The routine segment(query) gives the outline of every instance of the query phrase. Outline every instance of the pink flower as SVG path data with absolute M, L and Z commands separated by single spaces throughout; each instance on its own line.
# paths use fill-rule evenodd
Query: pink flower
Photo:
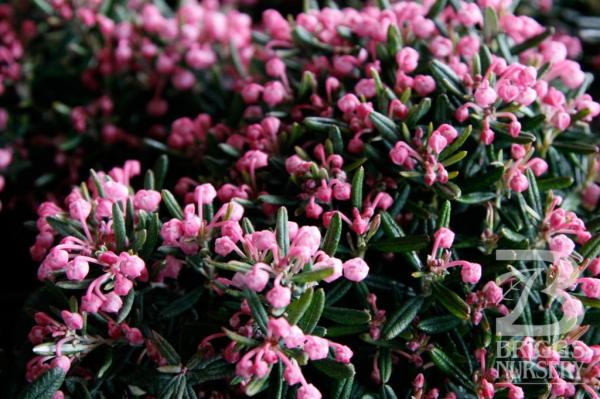
M 298 347 L 304 345 L 305 337 L 303 332 L 298 326 L 294 325 L 289 330 L 289 334 L 284 337 L 284 342 L 286 347 L 290 349 Z
M 303 347 L 304 352 L 307 354 L 310 360 L 318 360 L 326 358 L 328 354 L 329 349 L 329 345 L 327 340 L 323 338 L 316 336 L 306 336 L 306 340 Z
M 438 132 L 434 131 L 429 138 L 428 143 L 428 145 L 434 153 L 438 154 L 447 146 L 448 142 L 444 136 Z
M 256 263 L 253 267 L 245 276 L 244 281 L 247 287 L 252 290 L 257 292 L 261 292 L 266 286 L 269 280 L 269 273 L 264 269 L 268 269 L 270 267 L 263 263 Z
M 399 165 L 403 165 L 409 156 L 409 152 L 406 147 L 406 143 L 402 142 L 397 142 L 394 146 L 389 153 L 391 159 L 394 164 Z
M 120 261 L 120 272 L 124 274 L 127 277 L 132 278 L 136 278 L 140 276 L 145 269 L 145 263 L 141 258 L 136 255 L 130 255 L 126 252 L 122 252 L 119 257 Z
M 576 281 L 581 284 L 581 288 L 582 290 L 588 298 L 600 298 L 600 279 L 585 277 L 587 278 L 580 278 Z
M 399 70 L 405 73 L 409 73 L 414 71 L 417 68 L 419 59 L 419 53 L 411 47 L 403 47 L 396 55 L 396 60 Z
M 522 342 L 518 351 L 519 356 L 523 359 L 529 361 L 533 360 L 535 355 L 535 346 L 534 348 L 535 341 L 530 337 L 525 337 Z
M 310 384 L 306 385 L 304 385 L 298 390 L 297 395 L 297 399 L 320 399 L 323 397 L 322 396 L 320 392 L 314 385 Z
M 352 350 L 348 347 L 344 345 L 337 345 L 333 348 L 335 349 L 335 353 L 336 361 L 346 364 L 349 363 L 353 355 L 353 354 Z
M 467 283 L 476 284 L 480 280 L 482 271 L 481 270 L 481 265 L 477 264 L 478 263 L 465 262 L 461 269 L 461 277 L 463 282 Z
M 487 302 L 491 304 L 498 305 L 502 301 L 503 297 L 503 292 L 502 288 L 497 285 L 494 281 L 488 281 L 483 288 L 483 293 L 485 297 Z
M 497 95 L 494 89 L 490 88 L 488 84 L 484 84 L 476 90 L 474 95 L 477 105 L 483 108 L 487 108 L 493 104 L 494 104 L 497 98 Z
M 283 317 L 277 318 L 270 318 L 267 324 L 269 334 L 277 338 L 284 338 L 288 337 L 291 333 L 291 327 L 288 321 Z
M 360 103 L 360 100 L 353 94 L 349 93 L 347 94 L 346 94 L 338 100 L 337 105 L 340 110 L 345 113 L 348 113 L 353 112 Z
M 550 249 L 554 252 L 555 258 L 564 258 L 569 256 L 574 250 L 575 246 L 574 242 L 565 235 L 561 234 L 555 236 L 551 238 L 549 245 Z
M 513 159 L 517 160 L 521 159 L 526 155 L 526 151 L 524 146 L 520 144 L 512 144 L 511 147 L 511 155 Z
M 519 171 L 513 175 L 509 182 L 510 187 L 513 191 L 517 192 L 521 192 L 525 191 L 529 187 L 529 183 L 525 175 Z
M 367 277 L 369 270 L 367 263 L 361 258 L 353 258 L 343 263 L 343 273 L 345 278 L 351 281 L 358 282 L 362 281 Z
M 83 319 L 81 315 L 77 313 L 73 313 L 66 310 L 62 310 L 64 311 L 61 311 L 61 316 L 66 326 L 70 329 L 74 330 L 78 330 L 82 328 L 83 326 Z
M 106 295 L 106 299 L 104 300 L 102 305 L 101 307 L 103 311 L 110 313 L 117 313 L 121 308 L 123 304 L 122 300 L 121 299 L 116 293 L 112 292 L 111 292 Z
M 425 96 L 431 93 L 436 90 L 436 85 L 435 81 L 431 76 L 427 75 L 416 75 L 413 82 L 413 87 L 416 92 L 421 96 Z
M 203 204 L 211 204 L 217 195 L 217 193 L 213 185 L 209 183 L 205 183 L 200 185 L 195 188 L 194 193 L 194 200 Z
M 133 282 L 122 275 L 118 274 L 116 277 L 115 282 L 114 292 L 118 295 L 123 296 L 128 294 L 133 287 Z
M 453 242 L 455 237 L 455 233 L 449 229 L 444 227 L 439 228 L 434 234 L 434 242 L 437 243 L 438 247 L 447 249 L 452 247 Z
M 277 81 L 271 81 L 266 84 L 264 88 L 263 94 L 262 94 L 264 102 L 270 107 L 274 107 L 279 104 L 284 100 L 286 93 L 285 88 L 281 82 Z
M 584 311 L 583 304 L 577 299 L 567 294 L 563 295 L 564 300 L 562 304 L 562 309 L 565 316 L 569 318 L 575 318 L 579 316 L 583 315 Z
M 58 356 L 54 358 L 51 364 L 53 368 L 59 368 L 63 370 L 66 374 L 69 370 L 71 365 L 71 361 L 68 357 L 63 355 L 64 356 Z
M 66 269 L 66 275 L 69 280 L 76 281 L 81 281 L 86 277 L 89 272 L 89 264 L 83 257 L 77 256 L 72 261 L 67 264 Z
M 236 246 L 236 245 L 232 240 L 231 238 L 227 236 L 222 236 L 224 237 L 220 237 L 215 240 L 215 252 L 221 256 L 225 256 L 235 250 Z
M 134 206 L 138 209 L 143 210 L 147 212 L 153 212 L 157 210 L 159 205 L 161 201 L 161 197 L 160 193 L 154 190 L 139 190 L 134 197 Z
M 267 293 L 266 297 L 270 304 L 275 308 L 283 308 L 289 305 L 291 298 L 291 290 L 287 287 L 282 286 L 276 283 L 273 288 Z

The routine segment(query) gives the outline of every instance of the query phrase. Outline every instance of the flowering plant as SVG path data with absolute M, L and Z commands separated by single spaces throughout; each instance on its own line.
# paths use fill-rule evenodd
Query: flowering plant
M 159 94 L 168 80 L 177 90 L 192 90 L 197 81 L 188 68 L 203 70 L 220 63 L 225 96 L 231 107 L 220 112 L 201 107 L 199 113 L 173 118 L 165 135 L 149 142 L 166 152 L 143 176 L 141 163 L 132 159 L 106 173 L 94 171 L 62 201 L 48 201 L 38 206 L 37 237 L 31 251 L 49 299 L 39 300 L 29 338 L 34 355 L 27 364 L 25 397 L 138 397 L 181 398 L 252 396 L 309 399 L 326 397 L 451 398 L 599 397 L 598 307 L 600 302 L 600 225 L 594 216 L 599 200 L 597 139 L 589 126 L 600 107 L 586 91 L 591 81 L 568 51 L 568 39 L 526 16 L 514 14 L 510 1 L 385 1 L 359 8 L 315 7 L 308 1 L 305 11 L 288 20 L 275 10 L 266 10 L 250 35 L 249 19 L 235 11 L 220 14 L 211 3 L 186 2 L 172 19 L 151 5 L 139 6 L 139 25 L 113 22 L 98 6 L 77 10 L 78 19 L 99 29 L 107 43 L 96 64 L 107 73 L 129 68 L 158 78 L 149 84 Z M 547 373 L 542 382 L 499 361 L 498 347 L 514 348 L 513 360 Z M 75 130 L 88 131 L 87 109 L 70 112 Z M 147 105 L 150 114 L 166 110 L 169 104 L 157 93 Z M 513 254 L 550 252 L 548 259 L 500 256 L 498 249 Z M 76 4 L 55 2 L 53 12 L 65 16 Z M 216 21 L 225 18 L 244 22 L 226 31 Z M 537 274 L 530 276 L 527 260 L 534 261 Z M 175 159 L 175 171 L 167 173 L 169 161 Z

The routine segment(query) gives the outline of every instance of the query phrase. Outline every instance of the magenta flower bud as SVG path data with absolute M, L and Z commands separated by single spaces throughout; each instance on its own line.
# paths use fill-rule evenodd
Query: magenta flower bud
M 349 260 L 343 263 L 343 273 L 345 278 L 351 281 L 358 282 L 364 280 L 367 276 L 369 271 L 369 267 L 365 261 L 361 258 L 357 257 Z
M 307 384 L 309 385 L 305 385 L 301 386 L 297 393 L 297 399 L 319 399 L 323 398 L 319 390 L 312 384 Z
M 354 90 L 357 95 L 362 96 L 368 99 L 374 97 L 376 94 L 376 87 L 374 79 L 361 79 L 356 85 Z
M 535 175 L 535 176 L 539 176 L 546 172 L 548 169 L 548 165 L 543 159 L 539 158 L 533 158 L 528 164 L 528 165 L 532 171 Z
M 78 330 L 82 328 L 83 326 L 83 319 L 81 315 L 77 313 L 73 313 L 66 310 L 62 310 L 64 311 L 61 311 L 61 316 L 66 326 L 70 329 L 74 330 Z
M 114 291 L 117 295 L 122 296 L 127 295 L 133 287 L 133 282 L 127 278 L 120 274 L 119 273 L 116 277 L 115 282 Z
M 222 256 L 226 256 L 233 251 L 236 247 L 236 245 L 229 237 L 225 236 L 226 237 L 220 237 L 215 240 L 215 252 L 220 255 Z
M 77 256 L 71 261 L 67 264 L 65 269 L 67 278 L 73 281 L 81 281 L 86 277 L 89 272 L 89 264 L 83 257 Z
M 133 345 L 140 345 L 144 343 L 144 339 L 141 331 L 137 328 L 127 328 L 125 332 L 125 336 L 130 344 Z
M 281 82 L 277 81 L 271 81 L 266 84 L 263 91 L 262 96 L 265 103 L 270 107 L 274 107 L 283 102 L 286 93 L 285 88 Z
M 481 140 L 484 144 L 488 145 L 492 143 L 493 143 L 495 136 L 494 132 L 491 129 L 487 128 L 488 129 L 484 129 L 481 134 Z
M 92 293 L 83 296 L 81 300 L 81 310 L 93 314 L 97 313 L 99 309 L 103 302 L 101 298 Z
M 263 87 L 256 83 L 248 83 L 242 90 L 241 95 L 243 99 L 246 104 L 254 104 L 258 102 L 263 91 Z
M 247 272 L 244 278 L 245 285 L 250 289 L 257 292 L 261 292 L 266 286 L 269 280 L 269 273 L 265 270 L 270 267 L 263 263 L 256 263 L 253 267 L 249 272 Z
M 584 277 L 586 278 L 581 278 L 576 281 L 581 284 L 581 288 L 585 295 L 589 298 L 600 298 L 600 279 L 594 278 Z
M 50 269 L 55 270 L 59 270 L 65 267 L 68 263 L 69 259 L 69 255 L 67 251 L 60 249 L 54 249 L 51 250 L 44 261 L 44 262 Z
M 11 164 L 12 160 L 12 150 L 7 148 L 0 148 L 0 169 L 4 169 L 8 167 Z
M 283 308 L 289 305 L 291 298 L 291 291 L 288 287 L 284 287 L 277 284 L 267 293 L 266 297 L 270 304 L 275 308 Z
M 511 155 L 513 159 L 518 160 L 523 158 L 526 154 L 526 150 L 524 146 L 520 144 L 512 144 L 511 147 Z
M 525 337 L 522 342 L 520 347 L 518 350 L 518 355 L 523 359 L 529 361 L 533 360 L 536 354 L 535 351 L 535 345 L 534 347 L 535 341 L 530 337 Z
M 483 288 L 483 293 L 485 297 L 487 302 L 491 304 L 498 305 L 502 301 L 503 297 L 503 292 L 502 288 L 497 285 L 494 281 L 488 281 Z
M 240 225 L 237 221 L 233 221 L 229 220 L 224 222 L 221 227 L 221 234 L 230 238 L 233 242 L 237 242 L 243 237 L 243 233 L 242 229 Z
M 474 95 L 475 101 L 479 106 L 483 108 L 487 108 L 495 103 L 497 96 L 496 91 L 491 88 L 487 85 L 483 85 L 476 90 Z
M 480 280 L 482 271 L 481 272 L 481 267 L 478 263 L 465 262 L 461 269 L 461 277 L 463 282 L 467 283 L 476 284 Z
M 510 180 L 509 184 L 511 189 L 516 192 L 522 192 L 528 189 L 529 185 L 529 183 L 527 179 L 523 173 L 519 172 L 516 172 Z
M 461 105 L 455 112 L 455 118 L 458 122 L 462 123 L 466 121 L 469 117 L 469 110 L 467 106 L 465 105 Z
M 271 335 L 277 338 L 284 338 L 288 337 L 291 332 L 291 328 L 289 322 L 283 317 L 278 318 L 270 318 L 267 324 L 268 331 L 269 335 Z
M 78 220 L 83 219 L 84 221 L 88 217 L 91 212 L 92 207 L 90 203 L 89 203 L 83 199 L 77 199 L 69 204 L 69 213 L 71 217 Z
M 481 394 L 481 398 L 486 399 L 490 399 L 494 397 L 495 391 L 494 385 L 486 380 L 487 379 L 482 379 L 481 381 L 480 390 Z
M 298 326 L 294 325 L 289 329 L 289 333 L 284 339 L 285 346 L 290 349 L 296 348 L 303 345 L 305 340 L 305 336 L 302 330 Z
M 514 385 L 511 385 L 509 388 L 508 395 L 508 399 L 523 399 L 525 398 L 524 393 L 522 388 Z
M 195 85 L 196 79 L 193 73 L 189 71 L 184 69 L 178 68 L 172 76 L 171 83 L 172 81 L 173 86 L 179 90 L 184 91 L 189 90 Z
M 336 345 L 335 348 L 335 357 L 337 362 L 342 362 L 340 363 L 348 364 L 352 358 L 353 354 L 352 350 L 347 346 L 343 345 Z
M 201 201 L 202 204 L 211 204 L 217 195 L 217 193 L 213 185 L 209 183 L 205 183 L 196 187 L 194 191 L 194 201 Z
M 117 182 L 111 180 L 104 183 L 104 190 L 107 198 L 113 202 L 117 202 L 126 200 L 128 196 L 129 192 L 128 188 L 124 184 Z
M 442 124 L 433 132 L 437 131 L 440 134 L 446 139 L 448 143 L 452 143 L 456 138 L 458 135 L 458 133 L 454 127 L 448 124 Z
M 575 245 L 573 241 L 564 234 L 560 234 L 551 238 L 549 245 L 550 249 L 553 251 L 556 258 L 564 258 L 569 256 L 575 250 Z
M 517 137 L 521 131 L 521 125 L 518 121 L 514 120 L 509 124 L 509 132 L 512 137 Z
M 444 227 L 439 228 L 434 234 L 434 239 L 436 243 L 438 243 L 439 248 L 444 248 L 446 249 L 451 248 L 456 234 L 449 229 Z
M 308 335 L 304 344 L 303 349 L 308 356 L 310 360 L 318 360 L 326 358 L 328 354 L 329 350 L 329 344 L 327 340 L 323 338 L 316 336 Z
M 117 313 L 121 308 L 123 304 L 122 300 L 121 299 L 116 293 L 112 292 L 111 292 L 106 295 L 106 299 L 103 302 L 101 309 L 106 312 L 111 313 Z
M 590 363 L 594 358 L 594 350 L 592 349 L 582 341 L 577 340 L 572 343 L 573 351 L 573 357 L 579 362 L 586 363 Z
M 152 190 L 139 190 L 135 195 L 133 201 L 135 208 L 143 210 L 147 212 L 153 212 L 157 210 L 159 205 L 161 201 L 161 196 L 159 192 Z
M 120 272 L 124 275 L 129 278 L 136 278 L 140 276 L 145 269 L 145 265 L 142 259 L 136 255 L 130 255 L 126 252 L 122 252 L 119 257 L 121 261 L 120 266 Z
M 413 81 L 413 87 L 417 94 L 421 96 L 426 96 L 436 90 L 436 83 L 434 79 L 428 75 L 417 75 Z
M 53 394 L 53 395 L 51 399 L 64 399 L 65 397 L 63 391 L 59 390 Z
M 556 113 L 555 113 L 551 120 L 553 126 L 562 131 L 566 130 L 570 125 L 571 123 L 571 118 L 569 114 L 565 112 L 561 111 Z
M 51 364 L 53 368 L 58 368 L 62 369 L 64 373 L 68 372 L 71 366 L 71 362 L 69 358 L 68 357 L 63 355 L 64 356 L 58 356 L 54 358 Z
M 411 47 L 405 47 L 396 53 L 395 57 L 399 70 L 405 73 L 409 73 L 414 71 L 417 68 L 419 59 L 419 53 Z
M 301 382 L 303 378 L 302 373 L 295 359 L 291 359 L 291 363 L 286 365 L 284 373 L 284 378 L 288 384 L 291 386 Z
M 400 166 L 404 164 L 408 157 L 409 153 L 404 142 L 397 142 L 394 147 L 390 150 L 389 154 L 391 159 L 393 163 Z
M 177 245 L 179 239 L 183 233 L 183 225 L 181 221 L 177 219 L 172 219 L 162 225 L 160 234 L 166 245 Z
M 434 131 L 429 138 L 428 143 L 429 148 L 436 154 L 438 154 L 446 147 L 448 143 L 445 137 L 440 134 L 439 132 L 435 131 Z

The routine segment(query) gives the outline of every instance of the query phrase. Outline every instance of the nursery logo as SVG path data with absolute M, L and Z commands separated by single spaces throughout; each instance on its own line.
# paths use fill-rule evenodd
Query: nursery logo
M 510 280 L 512 285 L 511 289 L 521 289 L 521 294 L 515 306 L 509 314 L 496 319 L 496 334 L 505 337 L 523 336 L 540 337 L 548 336 L 550 331 L 554 334 L 567 334 L 581 325 L 583 319 L 583 315 L 574 318 L 564 315 L 560 319 L 548 324 L 520 324 L 516 321 L 521 318 L 530 298 L 533 289 L 537 287 L 540 293 L 544 293 L 549 297 L 562 303 L 566 298 L 560 294 L 562 287 L 558 279 L 547 287 L 542 284 L 542 273 L 545 269 L 540 267 L 522 270 L 515 269 L 498 277 L 498 284 L 502 284 Z M 545 250 L 496 250 L 496 260 L 505 261 L 540 262 L 551 264 L 560 257 L 556 252 Z M 569 257 L 564 259 L 576 265 L 574 259 Z
M 581 347 L 574 347 L 567 341 L 558 338 L 576 330 L 582 324 L 583 314 L 575 317 L 564 314 L 560 319 L 543 323 L 523 323 L 523 320 L 531 320 L 531 316 L 524 313 L 529 306 L 532 295 L 545 294 L 544 300 L 557 301 L 562 304 L 567 300 L 564 294 L 565 282 L 557 278 L 548 285 L 544 278 L 544 271 L 548 271 L 548 266 L 560 259 L 561 262 L 570 262 L 577 268 L 577 260 L 571 257 L 565 258 L 553 251 L 543 250 L 496 250 L 496 259 L 500 261 L 517 262 L 533 265 L 535 267 L 519 269 L 511 267 L 511 271 L 498 277 L 497 284 L 507 286 L 507 292 L 516 291 L 520 293 L 516 302 L 508 314 L 496 319 L 496 334 L 499 338 L 496 342 L 496 354 L 495 365 L 498 370 L 514 377 L 518 377 L 522 384 L 532 385 L 553 383 L 567 379 L 573 383 L 581 383 L 581 377 L 585 372 L 585 365 L 579 361 L 582 357 Z

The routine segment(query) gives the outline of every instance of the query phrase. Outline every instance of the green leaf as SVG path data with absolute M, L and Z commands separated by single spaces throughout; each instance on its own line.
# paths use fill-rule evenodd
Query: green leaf
M 333 338 L 343 336 L 348 336 L 350 335 L 355 336 L 367 332 L 370 328 L 369 324 L 358 324 L 354 325 L 336 325 L 327 327 L 326 337 Z
M 249 347 L 259 346 L 260 342 L 256 340 L 239 334 L 235 332 L 229 330 L 225 328 L 223 328 L 223 330 L 227 336 L 229 338 L 239 344 Z
M 436 334 L 445 332 L 453 330 L 461 324 L 461 320 L 457 318 L 452 315 L 444 315 L 428 318 L 429 319 L 424 319 L 418 324 L 418 328 L 428 334 Z
M 162 319 L 167 319 L 172 318 L 179 315 L 192 308 L 200 298 L 202 294 L 203 290 L 202 288 L 196 288 L 185 295 L 175 300 L 161 310 L 158 316 Z
M 325 51 L 331 51 L 331 46 L 323 43 L 317 39 L 314 35 L 304 28 L 298 25 L 292 30 L 292 37 L 296 43 L 304 47 L 313 48 Z
M 430 98 L 426 97 L 427 98 L 423 98 L 419 104 L 411 108 L 407 117 L 406 124 L 409 128 L 412 128 L 427 114 L 431 107 L 432 103 Z
M 33 0 L 33 3 L 39 8 L 47 14 L 54 14 L 54 8 L 45 0 Z M 50 397 L 52 396 L 51 394 Z
M 245 287 L 244 291 L 244 295 L 247 300 L 253 317 L 259 327 L 264 334 L 267 334 L 268 314 L 258 296 L 257 293 Z
M 396 125 L 393 120 L 382 114 L 374 111 L 368 116 L 373 123 L 378 132 L 386 139 L 390 141 L 391 143 L 395 143 L 399 139 L 397 131 Z
M 53 229 L 62 236 L 74 236 L 80 239 L 85 241 L 87 239 L 83 233 L 71 223 L 54 216 L 49 216 L 45 219 Z
M 157 160 L 153 170 L 155 178 L 155 190 L 159 190 L 162 189 L 166 175 L 167 175 L 169 164 L 169 159 L 167 155 L 163 154 Z
M 161 195 L 162 193 L 162 198 L 164 203 L 172 217 L 182 220 L 184 216 L 183 211 L 173 195 L 169 190 L 162 190 Z
M 363 324 L 370 322 L 371 318 L 369 312 L 362 310 L 353 309 L 336 307 L 326 307 L 323 312 L 322 317 L 326 319 L 342 324 L 350 325 Z
M 127 240 L 124 217 L 122 211 L 117 203 L 113 203 L 112 209 L 113 223 L 113 228 L 114 232 L 117 251 L 120 252 L 124 250 L 127 244 Z
M 383 399 L 398 399 L 398 398 L 392 387 L 386 384 L 385 384 L 381 386 L 380 391 L 380 398 Z
M 351 192 L 352 206 L 358 209 L 359 211 L 362 210 L 363 196 L 364 167 L 363 169 L 362 165 L 355 173 L 352 180 L 352 187 Z
M 123 300 L 123 305 L 119 311 L 119 312 L 116 318 L 116 322 L 119 324 L 123 322 L 126 319 L 130 312 L 134 303 L 135 297 L 135 290 L 131 289 L 125 298 L 124 302 Z
M 334 256 L 337 250 L 342 231 L 342 221 L 340 216 L 338 212 L 335 212 L 331 219 L 323 241 L 322 249 L 326 254 L 330 256 Z
M 600 253 L 600 233 L 591 238 L 580 248 L 579 252 L 583 258 L 592 259 L 596 258 Z
M 446 200 L 442 204 L 439 210 L 437 221 L 437 225 L 436 228 L 439 229 L 442 227 L 449 227 L 451 211 L 451 205 L 450 201 Z
M 275 195 L 266 194 L 264 195 L 260 195 L 258 198 L 260 201 L 268 204 L 282 206 L 292 206 L 298 203 L 296 202 L 298 201 L 292 200 L 288 197 Z
M 468 320 L 470 316 L 470 308 L 468 304 L 459 296 L 453 291 L 448 288 L 442 284 L 438 283 L 434 283 L 432 286 L 434 295 L 437 301 L 452 314 L 460 319 Z
M 437 0 L 429 10 L 429 11 L 426 17 L 429 19 L 433 19 L 437 17 L 443 10 L 446 6 L 447 2 L 447 0 Z
M 469 204 L 481 204 L 492 199 L 496 198 L 496 194 L 491 192 L 474 192 L 462 195 L 457 201 L 462 203 Z
M 436 59 L 431 61 L 430 69 L 432 73 L 436 79 L 436 80 L 441 82 L 444 87 L 450 92 L 460 97 L 464 94 L 464 88 L 460 79 L 452 69 L 442 62 Z
M 465 180 L 463 184 L 461 184 L 461 188 L 464 193 L 470 193 L 484 189 L 484 190 L 488 190 L 498 181 L 502 178 L 504 171 L 504 165 L 495 165 L 490 165 L 490 166 L 486 172 L 482 175 L 475 176 L 471 178 Z
M 529 183 L 529 187 L 526 193 L 528 197 L 528 201 L 532 207 L 538 214 L 542 214 L 542 201 L 537 184 L 537 180 L 530 167 L 528 168 L 525 173 Z
M 380 373 L 381 378 L 381 382 L 385 384 L 389 381 L 393 369 L 391 351 L 387 348 L 382 348 L 379 352 L 379 357 L 378 362 Z
M 151 255 L 155 249 L 157 244 L 160 231 L 160 223 L 159 218 L 157 213 L 153 213 L 150 218 L 149 225 L 147 231 L 147 236 L 141 251 L 140 254 L 141 257 L 147 260 Z
M 295 326 L 302 317 L 310 305 L 312 301 L 313 293 L 313 288 L 311 287 L 304 292 L 299 298 L 294 301 L 286 308 L 287 314 L 287 319 L 290 324 Z
M 598 147 L 597 145 L 579 142 L 563 142 L 555 141 L 552 146 L 562 151 L 567 152 L 579 154 L 594 154 L 598 152 Z
M 467 151 L 458 151 L 453 155 L 449 157 L 442 162 L 445 167 L 448 167 L 454 164 L 459 162 L 463 159 L 465 158 L 468 153 Z
M 521 53 L 527 50 L 538 46 L 547 38 L 554 34 L 554 27 L 549 27 L 542 32 L 528 39 L 523 42 L 512 47 L 510 50 L 511 53 L 516 55 Z
M 456 151 L 460 149 L 470 135 L 471 135 L 472 129 L 471 125 L 468 125 L 463 131 L 453 142 L 450 146 L 446 147 L 441 153 L 438 159 L 443 162 L 454 155 Z
M 348 129 L 348 125 L 335 118 L 315 117 L 306 117 L 303 121 L 304 126 L 311 130 L 326 133 L 333 127 L 337 127 L 340 129 Z
M 407 236 L 390 239 L 382 240 L 369 245 L 369 248 L 383 252 L 387 252 L 400 253 L 420 250 L 426 248 L 429 244 L 429 236 L 425 235 L 416 235 L 412 236 Z
M 246 397 L 250 397 L 254 396 L 266 389 L 268 385 L 270 374 L 268 374 L 261 378 L 253 378 L 247 385 L 244 391 Z
M 495 10 L 490 7 L 486 7 L 484 13 L 484 21 L 483 32 L 485 40 L 488 41 L 492 39 L 497 33 L 498 27 L 498 17 Z M 482 71 L 485 73 L 487 68 Z
M 169 342 L 156 331 L 151 331 L 151 339 L 160 353 L 167 361 L 169 365 L 177 365 L 181 364 L 181 359 L 179 355 Z
M 286 207 L 280 207 L 277 212 L 276 233 L 277 242 L 281 252 L 281 256 L 286 256 L 288 252 L 289 246 L 288 221 L 288 215 Z
M 325 294 L 324 289 L 320 288 L 314 292 L 314 293 L 310 304 L 297 324 L 304 332 L 306 334 L 310 334 L 312 333 L 321 317 L 324 308 L 325 302 Z
M 355 372 L 354 366 L 351 364 L 346 364 L 336 361 L 332 359 L 324 359 L 311 362 L 317 369 L 329 377 L 340 380 L 341 379 L 345 379 L 354 376 Z
M 145 175 L 144 178 L 144 188 L 148 190 L 154 190 L 155 184 L 155 178 L 154 174 L 152 170 L 147 170 Z
M 385 212 L 381 212 L 381 225 L 386 236 L 395 239 L 405 237 L 405 235 L 401 228 L 395 221 L 389 213 Z M 410 252 L 402 253 L 401 256 L 416 270 L 422 269 L 422 265 L 420 260 L 416 252 L 412 251 Z
M 453 378 L 458 382 L 463 385 L 467 387 L 472 388 L 472 384 L 470 380 L 464 373 L 462 370 L 462 368 L 455 364 L 453 360 L 445 353 L 441 349 L 437 347 L 433 347 L 430 352 L 431 359 L 436 366 L 445 374 Z
M 292 277 L 292 281 L 297 284 L 302 284 L 311 282 L 320 281 L 330 276 L 334 273 L 334 269 L 331 267 L 326 267 L 317 269 L 304 272 L 297 274 Z
M 407 328 L 417 315 L 424 301 L 423 297 L 418 296 L 410 299 L 401 307 L 392 313 L 390 315 L 386 323 L 383 327 L 381 332 L 382 336 L 385 340 L 390 340 L 394 338 Z
M 47 371 L 39 377 L 19 394 L 19 399 L 52 399 L 53 395 L 59 390 L 65 378 L 65 372 L 60 368 L 56 367 Z
M 540 179 L 537 180 L 538 187 L 541 192 L 545 192 L 551 190 L 556 190 L 565 189 L 569 187 L 574 183 L 574 179 L 568 175 L 564 177 L 552 177 Z

